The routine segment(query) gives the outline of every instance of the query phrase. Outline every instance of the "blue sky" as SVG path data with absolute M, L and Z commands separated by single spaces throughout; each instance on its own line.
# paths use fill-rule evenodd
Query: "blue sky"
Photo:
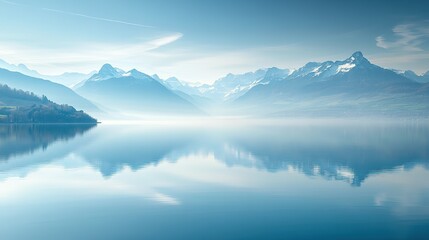
M 297 68 L 309 61 L 345 59 L 355 51 L 362 51 L 373 62 L 388 68 L 409 69 L 422 73 L 429 70 L 429 5 L 425 0 L 417 1 L 251 1 L 238 0 L 234 1 L 189 1 L 184 0 L 166 1 L 105 1 L 0 0 L 0 59 L 13 63 L 22 63 L 45 74 L 57 74 L 67 71 L 90 72 L 107 62 L 127 70 L 133 68 L 152 74 L 157 72 L 161 77 L 175 76 L 186 81 L 199 82 L 210 82 L 230 72 L 237 73 L 268 67 Z

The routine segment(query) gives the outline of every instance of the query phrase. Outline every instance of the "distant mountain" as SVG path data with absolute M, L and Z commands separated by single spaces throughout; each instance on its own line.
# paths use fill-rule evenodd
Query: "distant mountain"
M 106 64 L 102 66 L 98 73 L 96 73 L 87 80 L 90 81 L 100 81 L 109 79 L 114 78 L 122 77 L 125 73 L 125 71 L 121 70 L 122 69 L 112 67 L 110 64 Z M 131 72 L 128 73 L 131 74 Z
M 5 61 L 0 59 L 0 68 L 15 72 L 19 72 L 25 75 L 39 78 L 42 76 L 37 71 L 29 69 L 26 65 L 22 64 L 16 64 L 18 65 L 11 64 Z
M 286 77 L 293 71 L 286 69 L 279 69 L 274 67 L 267 69 L 260 69 L 254 72 L 249 72 L 242 74 L 229 74 L 224 77 L 217 80 L 212 84 L 206 84 L 194 86 L 179 80 L 173 77 L 163 80 L 156 75 L 152 76 L 170 89 L 176 91 L 180 91 L 194 98 L 200 98 L 202 97 L 220 103 L 233 100 L 239 97 L 258 84 L 266 84 L 273 80 L 277 81 L 278 80 Z
M 134 69 L 130 71 L 126 72 L 120 69 L 112 67 L 110 64 L 104 64 L 100 71 L 87 80 L 83 82 L 75 90 L 82 95 L 111 109 L 129 112 L 141 112 L 153 114 L 200 114 L 203 112 L 187 100 L 181 97 L 150 76 Z
M 87 74 L 74 72 L 68 72 L 58 75 L 44 75 L 34 70 L 28 68 L 26 65 L 22 64 L 14 65 L 15 64 L 10 64 L 5 61 L 0 59 L 0 68 L 15 72 L 18 72 L 31 77 L 40 78 L 52 81 L 66 86 L 71 87 L 75 85 L 83 80 L 87 79 L 95 73 L 96 72 L 92 72 Z
M 75 93 L 74 91 L 60 84 L 56 83 L 46 80 L 38 78 L 31 77 L 18 72 L 14 72 L 4 69 L 0 69 L 0 84 L 5 84 L 12 88 L 20 89 L 31 92 L 39 96 L 45 95 L 49 97 L 53 101 L 59 104 L 67 104 L 83 110 L 91 112 L 96 112 L 100 110 L 91 102 Z
M 355 52 L 352 56 L 342 61 L 310 62 L 297 70 L 281 69 L 274 67 L 241 74 L 229 74 L 211 84 L 196 85 L 184 82 L 174 77 L 163 79 L 156 75 L 151 76 L 135 69 L 127 71 L 106 64 L 97 72 L 74 85 L 73 89 L 87 99 L 80 96 L 71 90 L 61 85 L 39 78 L 30 77 L 17 72 L 0 69 L 0 83 L 7 84 L 12 87 L 33 92 L 39 96 L 46 95 L 54 101 L 63 104 L 69 104 L 91 112 L 99 110 L 88 99 L 103 106 L 105 110 L 158 114 L 200 114 L 201 110 L 213 114 L 259 115 L 282 116 L 320 115 L 324 116 L 387 115 L 428 115 L 429 72 L 419 75 L 411 71 L 390 70 L 374 65 L 359 52 Z M 0 66 L 33 75 L 39 74 L 23 65 L 12 65 L 0 60 Z M 78 73 L 64 73 L 61 78 L 77 79 L 84 76 Z
M 392 70 L 398 74 L 403 76 L 407 78 L 415 81 L 421 83 L 429 83 L 429 71 L 422 75 L 418 75 L 414 72 L 410 70 L 403 71 L 399 70 Z
M 75 72 L 66 72 L 60 75 L 42 75 L 41 78 L 53 81 L 57 83 L 59 83 L 71 88 L 83 80 L 87 79 L 91 76 L 97 72 L 93 71 L 89 73 L 88 74 Z
M 187 94 L 191 96 L 200 96 L 202 95 L 198 88 L 199 87 L 193 86 L 185 82 L 183 82 L 174 77 L 170 77 L 165 80 L 162 80 L 162 83 L 169 88 L 173 90 L 177 90 Z
M 276 68 L 270 68 L 268 69 L 260 69 L 254 72 L 249 72 L 242 74 L 229 74 L 224 77 L 217 80 L 213 84 L 209 85 L 203 85 L 198 88 L 202 95 L 215 100 L 222 101 L 229 101 L 234 100 L 244 94 L 253 87 L 259 84 L 266 84 L 273 80 L 272 76 L 277 76 L 276 80 L 285 77 L 289 75 L 291 71 L 286 69 L 285 70 Z
M 207 97 L 202 94 L 198 88 L 198 86 L 194 86 L 188 83 L 181 81 L 174 77 L 172 77 L 165 79 L 161 79 L 157 74 L 150 76 L 159 82 L 177 95 L 188 101 L 196 106 L 201 109 L 203 109 L 207 112 L 213 112 L 212 110 L 213 106 L 218 104 L 214 100 Z
M 428 85 L 415 82 L 390 70 L 384 69 L 369 62 L 361 52 L 357 52 L 344 61 L 329 61 L 321 63 L 311 62 L 279 81 L 271 81 L 265 85 L 258 85 L 254 87 L 234 102 L 235 110 L 255 114 L 273 114 L 281 116 L 312 115 L 412 115 L 429 115 L 429 89 Z
M 207 84 L 199 87 L 200 92 L 205 96 L 215 100 L 222 101 L 227 101 L 238 97 L 243 94 L 251 88 L 259 83 L 264 77 L 266 73 L 266 69 L 261 69 L 254 72 L 250 72 L 243 74 L 233 75 L 235 74 L 229 74 L 224 77 L 217 80 L 213 84 L 209 85 Z
M 25 92 L 21 90 L 12 89 L 5 85 L 0 85 L 0 122 L 3 123 L 96 123 L 97 121 L 82 111 L 77 111 L 73 107 L 66 105 L 59 105 L 49 100 L 45 97 L 39 97 L 31 93 Z
M 88 78 L 84 79 L 78 83 L 73 86 L 73 89 L 77 89 L 83 86 L 86 82 L 91 81 L 100 81 L 109 79 L 114 78 L 122 77 L 124 73 L 126 72 L 118 68 L 113 68 L 110 64 L 106 64 L 102 66 L 102 68 L 97 72 L 96 72 Z

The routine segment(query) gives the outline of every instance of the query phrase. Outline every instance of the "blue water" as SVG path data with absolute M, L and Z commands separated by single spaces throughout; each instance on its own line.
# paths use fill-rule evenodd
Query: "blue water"
M 123 125 L 26 125 L 0 126 L 0 240 L 112 239 L 427 239 L 429 233 L 429 126 L 421 123 L 377 123 L 345 124 L 241 124 L 206 126 L 155 124 Z

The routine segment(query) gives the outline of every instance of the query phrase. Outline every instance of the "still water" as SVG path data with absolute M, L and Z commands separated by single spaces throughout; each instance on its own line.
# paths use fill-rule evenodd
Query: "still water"
M 420 123 L 360 124 L 339 124 L 241 124 L 206 126 L 155 124 L 117 125 L 102 124 L 97 126 L 79 125 L 0 125 L 0 240 L 97 239 L 333 239 L 427 239 L 429 231 L 429 125 Z

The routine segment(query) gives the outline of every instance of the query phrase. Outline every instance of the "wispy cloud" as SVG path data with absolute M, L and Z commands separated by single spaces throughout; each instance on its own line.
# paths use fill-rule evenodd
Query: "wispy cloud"
M 395 49 L 409 51 L 424 51 L 422 44 L 429 40 L 429 21 L 423 21 L 423 22 L 404 24 L 400 24 L 396 26 L 392 29 L 393 35 L 390 40 L 383 36 L 377 36 L 375 40 L 378 47 L 386 49 Z
M 155 39 L 149 42 L 149 44 L 157 48 L 171 43 L 176 41 L 183 37 L 183 34 L 181 33 L 177 33 L 167 36 L 161 38 Z
M 148 40 L 128 43 L 110 43 L 104 42 L 82 43 L 71 46 L 58 48 L 54 47 L 45 47 L 43 48 L 30 46 L 16 42 L 0 42 L 0 56 L 9 62 L 14 63 L 24 63 L 29 66 L 34 68 L 43 73 L 52 74 L 58 74 L 73 69 L 77 71 L 90 71 L 99 67 L 99 65 L 107 62 L 120 65 L 122 67 L 130 65 L 136 65 L 140 61 L 147 59 L 151 52 L 157 49 L 175 42 L 182 38 L 183 34 L 179 33 L 173 33 L 166 35 Z
M 27 7 L 27 5 L 13 2 L 5 0 L 0 0 L 0 3 L 9 4 L 9 5 L 22 6 Z
M 12 2 L 13 1 L 1 0 L 0 1 L 0 3 L 23 7 L 32 8 L 42 11 L 45 11 L 60 14 L 67 15 L 84 18 L 100 21 L 102 21 L 120 24 L 144 28 L 154 28 L 154 26 L 147 25 L 125 21 L 114 19 L 100 17 L 89 15 L 61 10 L 49 8 L 42 8 L 32 7 L 31 5 Z
M 99 17 L 93 16 L 77 13 L 59 10 L 55 9 L 47 8 L 41 8 L 41 10 L 62 14 L 73 16 L 86 18 L 101 21 L 103 21 L 115 23 L 127 25 L 138 27 L 147 28 L 154 28 L 154 26 L 145 25 L 137 23 L 135 23 L 124 21 L 112 19 Z
M 425 73 L 428 69 L 427 63 L 429 59 L 429 20 L 417 22 L 396 25 L 391 31 L 391 34 L 387 35 L 381 35 L 376 37 L 376 46 L 386 50 L 374 55 L 372 59 L 376 64 L 389 68 L 401 69 L 405 70 L 410 69 L 418 73 Z

